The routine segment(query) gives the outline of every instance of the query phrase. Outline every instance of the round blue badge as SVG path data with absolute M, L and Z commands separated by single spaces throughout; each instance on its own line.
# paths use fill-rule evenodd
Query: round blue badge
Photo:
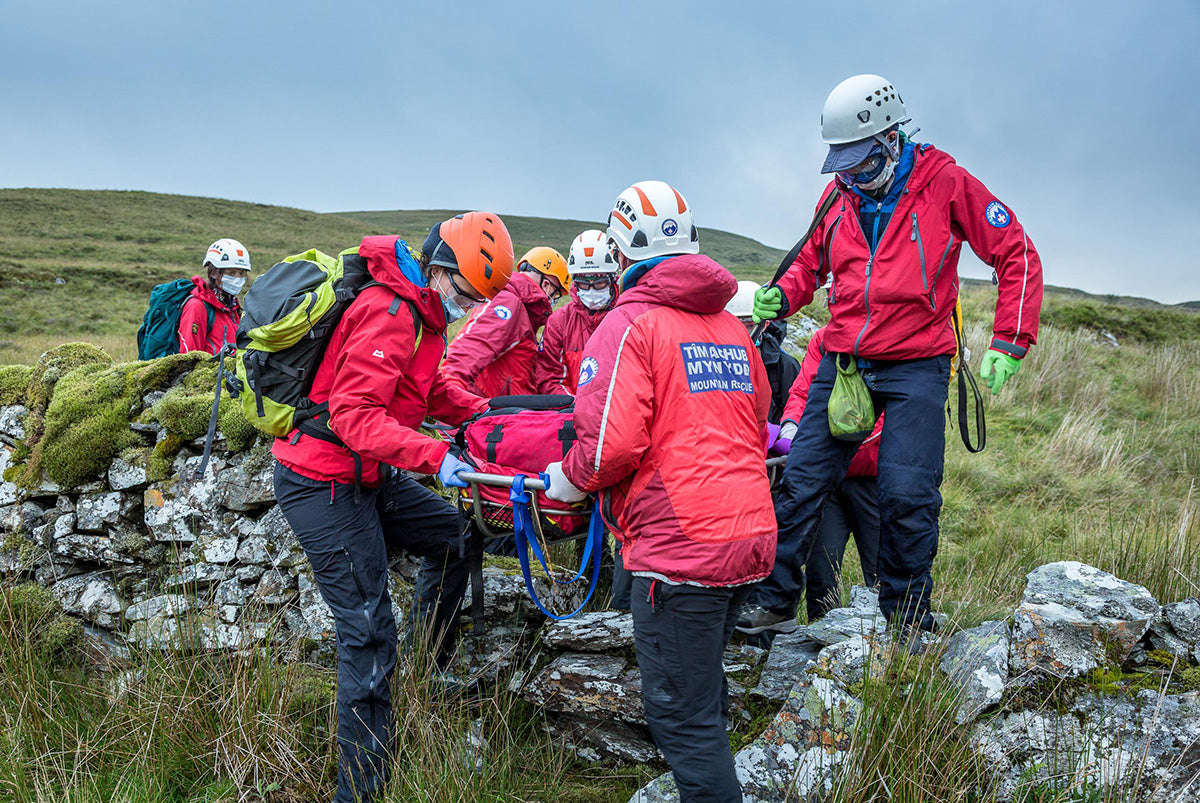
M 667 219 L 662 222 L 661 229 L 663 234 L 669 237 L 672 237 L 676 235 L 678 231 L 678 223 L 673 219 Z
M 985 212 L 985 217 L 988 223 L 994 227 L 999 228 L 1005 228 L 1011 221 L 1011 214 L 1004 205 L 997 201 L 992 201 L 987 206 Z
M 598 361 L 594 358 L 589 356 L 584 359 L 581 363 L 577 386 L 582 387 L 588 384 L 596 377 L 599 367 Z
M 494 313 L 499 319 L 507 320 L 512 317 L 512 312 L 507 306 L 499 305 L 494 308 Z

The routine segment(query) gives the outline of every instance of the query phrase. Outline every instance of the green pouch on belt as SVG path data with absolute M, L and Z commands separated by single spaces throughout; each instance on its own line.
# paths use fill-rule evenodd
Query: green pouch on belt
M 828 401 L 828 421 L 831 435 L 840 440 L 859 442 L 865 439 L 874 428 L 876 417 L 870 393 L 857 368 L 857 362 L 852 355 L 836 354 L 837 375 Z

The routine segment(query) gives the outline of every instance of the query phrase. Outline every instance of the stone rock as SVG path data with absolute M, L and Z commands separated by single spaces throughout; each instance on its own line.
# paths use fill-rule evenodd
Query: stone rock
M 279 507 L 275 505 L 256 521 L 243 537 L 236 553 L 237 560 L 243 564 L 252 564 L 282 568 L 293 568 L 305 564 L 307 559 L 295 535 Z
M 297 578 L 298 592 L 297 605 L 285 608 L 283 614 L 289 629 L 300 638 L 319 642 L 332 640 L 335 634 L 335 622 L 331 611 L 320 594 L 310 569 L 299 573 Z
M 956 721 L 960 724 L 967 724 L 988 708 L 1000 702 L 1008 679 L 1010 643 L 1007 622 L 988 622 L 976 627 L 958 632 L 950 638 L 940 663 L 941 669 L 960 690 Z
M 121 563 L 132 565 L 133 561 L 113 549 L 111 537 L 102 535 L 86 535 L 74 533 L 54 539 L 54 554 L 67 558 L 109 565 Z
M 236 579 L 230 579 L 222 582 L 217 586 L 213 596 L 213 603 L 217 605 L 232 606 L 244 606 L 255 589 L 244 585 Z
M 240 567 L 235 571 L 235 576 L 240 583 L 256 583 L 259 579 L 266 571 L 265 567 L 252 565 Z
M 163 582 L 163 589 L 168 592 L 180 593 L 199 592 L 230 578 L 233 572 L 231 568 L 221 565 L 200 562 L 182 567 L 179 572 L 166 578 Z
M 237 511 L 246 511 L 260 508 L 275 502 L 273 481 L 274 461 L 265 447 L 258 447 L 250 453 L 233 458 L 230 467 L 220 472 L 216 477 L 216 501 L 227 509 Z
M 545 618 L 528 595 L 521 572 L 498 566 L 483 566 L 484 607 L 486 622 L 494 622 L 510 618 L 519 612 L 520 616 L 540 621 Z M 587 590 L 586 582 L 553 585 L 543 576 L 536 574 L 532 577 L 534 588 L 543 604 L 551 611 L 572 611 L 580 605 Z M 462 618 L 469 621 L 470 615 L 469 607 L 472 591 L 468 583 Z M 570 579 L 571 575 L 561 571 L 558 574 L 562 582 Z
M 110 467 L 107 476 L 108 484 L 114 491 L 133 490 L 143 490 L 148 482 L 145 466 L 127 461 L 117 457 Z
M 765 662 L 768 657 L 768 651 L 758 647 L 742 644 L 729 644 L 723 654 L 723 670 L 726 675 L 736 675 L 752 670 Z
M 39 480 L 38 484 L 27 492 L 28 497 L 33 498 L 57 497 L 63 492 L 63 488 L 55 482 L 44 475 Z M 0 449 L 0 461 L 3 461 L 3 449 Z M 0 493 L 2 493 L 2 485 L 0 485 Z
M 48 587 L 66 578 L 86 573 L 85 567 L 79 562 L 63 559 L 40 560 L 34 574 L 36 580 L 40 585 Z
M 974 728 L 970 739 L 998 779 L 998 800 L 1007 801 L 1035 786 L 1048 792 L 1046 799 L 1079 800 L 1088 799 L 1152 801 L 1160 802 L 1200 799 L 1200 692 L 1162 696 L 1154 691 L 1142 691 L 1134 698 L 1086 692 L 1077 696 L 1066 711 L 1046 710 L 1023 710 L 980 721 Z
M 6 512 L 2 520 L 2 527 L 7 532 L 30 534 L 39 526 L 45 510 L 41 505 L 31 501 L 26 501 L 19 504 L 14 504 L 6 508 Z
M 179 594 L 165 594 L 136 601 L 125 610 L 125 617 L 127 621 L 134 622 L 166 617 L 177 617 L 201 608 L 202 604 L 197 597 Z
M 285 605 L 297 597 L 297 579 L 295 575 L 276 570 L 269 570 L 262 575 L 253 593 L 253 599 L 259 604 L 269 606 Z
M 856 636 L 869 637 L 886 630 L 886 621 L 878 605 L 878 592 L 857 585 L 851 591 L 851 605 L 847 608 L 839 608 L 831 610 L 818 620 L 801 629 L 809 641 L 813 641 L 825 646 L 836 644 Z
M 76 505 L 76 528 L 82 532 L 103 533 L 106 525 L 117 525 L 122 505 L 121 493 L 114 491 L 79 495 Z
M 547 710 L 640 724 L 644 722 L 641 694 L 641 678 L 636 666 L 631 667 L 626 659 L 619 656 L 598 654 L 565 653 L 556 658 L 523 688 L 522 696 L 530 702 Z
M 1065 561 L 1043 565 L 1029 573 L 1022 602 L 1015 612 L 1012 639 L 1011 669 L 1014 674 L 1036 671 L 1063 678 L 1076 677 L 1104 664 L 1124 662 L 1159 613 L 1159 605 L 1145 588 L 1122 580 L 1106 572 L 1075 561 Z
M 499 623 L 488 626 L 483 634 L 468 633 L 460 637 L 456 661 L 455 674 L 473 681 L 480 681 L 486 686 L 493 686 L 512 673 L 514 669 L 529 652 L 535 629 L 527 623 Z
M 547 728 L 550 734 L 583 760 L 591 762 L 610 760 L 628 764 L 662 765 L 665 761 L 654 744 L 647 728 L 616 721 L 578 716 L 559 716 L 547 721 Z
M 4 472 L 12 465 L 12 449 L 6 445 L 0 444 L 0 506 L 14 505 L 18 502 L 20 495 L 19 490 L 15 483 L 3 481 L 2 477 Z
M 782 709 L 765 732 L 734 756 L 735 768 L 747 799 L 769 801 L 822 799 L 832 790 L 835 768 L 843 761 L 851 744 L 853 732 L 862 708 L 861 703 L 830 680 L 807 673 L 793 686 Z
M 1161 615 L 1154 619 L 1147 634 L 1147 638 L 1155 649 L 1165 650 L 1178 657 L 1200 663 L 1200 603 L 1194 598 L 1188 598 L 1182 601 L 1163 606 Z
M 201 538 L 198 543 L 201 557 L 205 562 L 217 564 L 226 564 L 235 560 L 239 543 L 239 538 L 235 535 L 218 535 L 214 537 L 206 536 Z
M 551 621 L 542 629 L 541 636 L 544 644 L 553 649 L 589 652 L 607 652 L 630 648 L 634 645 L 632 614 L 615 611 L 583 612 L 565 621 Z
M 787 699 L 790 691 L 806 669 L 815 662 L 823 645 L 808 639 L 803 628 L 794 633 L 778 635 L 774 640 L 757 687 L 751 690 L 751 694 L 762 698 L 781 702 Z
M 196 458 L 184 461 L 184 474 L 176 474 L 182 479 L 151 484 L 144 492 L 144 517 L 146 525 L 157 541 L 192 543 L 202 536 L 217 537 L 221 530 L 217 507 L 213 500 L 214 484 L 210 475 L 198 480 L 183 479 L 194 476 Z
M 860 635 L 826 647 L 818 654 L 815 669 L 845 690 L 852 686 L 863 682 L 874 653 L 874 644 Z
M 28 411 L 26 407 L 18 405 L 0 407 L 0 434 L 16 441 L 24 441 L 26 436 L 23 424 L 24 418 Z
M 66 612 L 76 615 L 103 628 L 111 629 L 118 623 L 122 608 L 121 602 L 109 573 L 97 572 L 64 578 L 51 586 L 51 591 L 61 604 Z
M 76 523 L 75 513 L 68 513 L 58 517 L 53 523 L 51 530 L 53 540 L 65 538 L 74 532 Z

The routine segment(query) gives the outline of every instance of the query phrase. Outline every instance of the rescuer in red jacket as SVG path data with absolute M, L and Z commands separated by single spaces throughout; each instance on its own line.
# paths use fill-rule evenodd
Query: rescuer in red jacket
M 958 295 L 957 261 L 964 242 L 996 272 L 999 290 L 990 348 L 980 371 L 995 394 L 1019 368 L 1021 359 L 1036 340 L 1042 293 L 1042 271 L 1039 256 L 1015 215 L 951 157 L 927 144 L 916 144 L 898 128 L 910 120 L 897 90 L 883 77 L 859 74 L 839 84 L 827 98 L 822 116 L 822 137 L 831 146 L 822 172 L 836 174 L 824 193 L 838 197 L 779 284 L 756 294 L 754 315 L 759 320 L 791 315 L 812 300 L 814 291 L 830 278 L 828 301 L 831 320 L 823 337 L 827 354 L 820 364 L 791 450 L 776 503 L 779 544 L 772 576 L 760 585 L 738 628 L 788 627 L 803 581 L 802 568 L 829 489 L 845 474 L 858 444 L 832 438 L 826 417 L 839 354 L 853 356 L 878 412 L 887 411 L 879 446 L 878 481 L 881 513 L 880 608 L 908 646 L 919 646 L 915 631 L 936 628 L 930 611 L 931 569 L 937 547 L 944 451 L 944 417 L 951 361 L 957 343 L 949 319 Z
M 574 394 L 584 345 L 611 308 L 617 297 L 618 266 L 607 247 L 605 234 L 598 230 L 586 230 L 573 241 L 568 254 L 567 268 L 570 278 L 570 301 L 552 313 L 544 328 L 535 363 L 535 380 L 540 394 Z
M 248 249 L 237 240 L 223 238 L 213 243 L 207 250 L 203 264 L 205 275 L 192 276 L 193 287 L 191 294 L 181 309 L 178 335 L 181 353 L 192 351 L 205 351 L 214 355 L 226 344 L 236 343 L 236 332 L 242 314 L 238 299 L 252 268 Z
M 518 262 L 517 269 L 506 287 L 487 303 L 474 311 L 466 324 L 452 341 L 441 369 L 445 378 L 485 397 L 533 394 L 538 392 L 534 374 L 537 351 L 537 334 L 550 317 L 553 303 L 565 294 L 569 281 L 566 261 L 560 253 L 550 247 L 536 247 L 527 252 Z
M 662 181 L 637 182 L 617 197 L 606 232 L 623 272 L 618 300 L 586 345 L 579 370 L 574 422 L 578 439 L 562 462 L 549 465 L 550 497 L 569 502 L 595 491 L 607 525 L 622 543 L 625 566 L 633 575 L 632 610 L 646 719 L 656 743 L 672 768 L 682 801 L 740 801 L 742 797 L 725 731 L 727 694 L 721 659 L 750 584 L 769 573 L 775 549 L 775 525 L 764 459 L 770 398 L 766 372 L 744 327 L 723 309 L 736 290 L 736 281 L 722 266 L 700 254 L 692 212 L 681 194 Z
M 391 706 L 389 680 L 396 664 L 398 636 L 388 589 L 388 547 L 423 556 L 409 626 L 409 639 L 428 637 L 438 666 L 444 668 L 452 657 L 458 614 L 469 570 L 455 507 L 404 473 L 436 474 L 445 485 L 467 486 L 456 474 L 471 468 L 448 452 L 448 444 L 417 431 L 427 415 L 455 424 L 483 409 L 488 402 L 439 376 L 446 324 L 500 291 L 512 272 L 511 239 L 498 215 L 474 211 L 435 225 L 416 260 L 405 243 L 394 236 L 365 237 L 356 253 L 365 260 L 374 283 L 360 291 L 333 332 L 308 395 L 314 403 L 329 402 L 328 412 L 275 442 L 272 450 L 277 460 L 274 482 L 278 503 L 310 561 L 317 584 L 336 621 L 338 658 L 338 803 L 380 800 L 387 778 L 391 747 Z

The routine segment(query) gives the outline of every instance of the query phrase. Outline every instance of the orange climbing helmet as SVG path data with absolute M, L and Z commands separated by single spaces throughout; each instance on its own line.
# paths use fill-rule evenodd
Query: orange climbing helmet
M 477 211 L 458 215 L 433 227 L 422 248 L 429 265 L 436 265 L 455 271 L 485 298 L 492 298 L 506 286 L 513 272 L 514 260 L 511 237 L 500 217 L 494 213 Z
M 530 269 L 544 275 L 552 277 L 557 280 L 561 287 L 565 290 L 570 287 L 570 277 L 567 262 L 563 255 L 555 249 L 544 246 L 539 246 L 531 249 L 523 255 L 517 264 L 517 271 Z

